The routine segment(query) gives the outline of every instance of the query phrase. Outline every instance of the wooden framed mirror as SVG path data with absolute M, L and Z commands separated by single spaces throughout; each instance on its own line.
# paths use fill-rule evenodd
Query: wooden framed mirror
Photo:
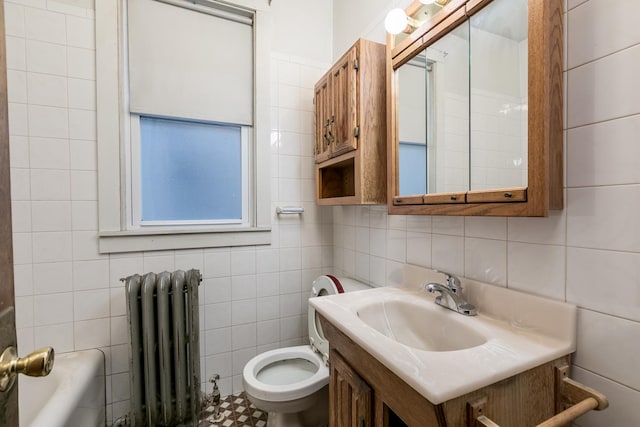
M 388 189 L 388 213 L 393 214 L 518 216 L 547 216 L 550 209 L 563 209 L 563 0 L 437 0 L 435 4 L 425 5 L 416 0 L 405 11 L 417 28 L 409 27 L 398 36 L 389 34 L 387 39 Z

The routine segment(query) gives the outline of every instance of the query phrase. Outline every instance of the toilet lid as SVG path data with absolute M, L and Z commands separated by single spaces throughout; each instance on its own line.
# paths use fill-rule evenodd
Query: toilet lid
M 324 275 L 314 279 L 310 298 L 360 290 L 370 288 L 366 285 L 352 279 L 337 278 L 331 275 Z M 325 363 L 328 363 L 329 348 L 329 344 L 323 333 L 316 310 L 309 304 L 308 318 L 309 336 L 311 347 L 321 355 Z

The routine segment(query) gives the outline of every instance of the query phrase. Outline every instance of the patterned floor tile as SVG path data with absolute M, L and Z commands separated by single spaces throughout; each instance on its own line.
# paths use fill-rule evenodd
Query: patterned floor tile
M 246 397 L 245 392 L 228 396 L 222 399 L 220 406 L 220 411 L 221 417 L 217 421 L 213 415 L 214 409 L 211 405 L 202 411 L 199 423 L 200 427 L 265 427 L 267 423 L 267 413 L 256 408 Z

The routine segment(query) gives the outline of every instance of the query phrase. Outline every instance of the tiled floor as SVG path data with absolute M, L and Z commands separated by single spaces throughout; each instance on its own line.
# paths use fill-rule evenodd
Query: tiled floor
M 267 423 L 267 413 L 258 409 L 247 399 L 243 392 L 235 395 L 230 395 L 222 399 L 220 407 L 221 420 L 215 421 L 213 414 L 213 407 L 205 408 L 202 412 L 200 418 L 200 427 L 265 427 Z

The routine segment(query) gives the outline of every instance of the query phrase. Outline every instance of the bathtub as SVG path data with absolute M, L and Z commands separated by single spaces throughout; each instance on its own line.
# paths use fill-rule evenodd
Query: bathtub
M 105 426 L 105 385 L 104 354 L 97 349 L 60 354 L 56 354 L 53 370 L 47 377 L 34 378 L 19 375 L 19 408 L 20 426 L 43 427 L 81 427 Z

